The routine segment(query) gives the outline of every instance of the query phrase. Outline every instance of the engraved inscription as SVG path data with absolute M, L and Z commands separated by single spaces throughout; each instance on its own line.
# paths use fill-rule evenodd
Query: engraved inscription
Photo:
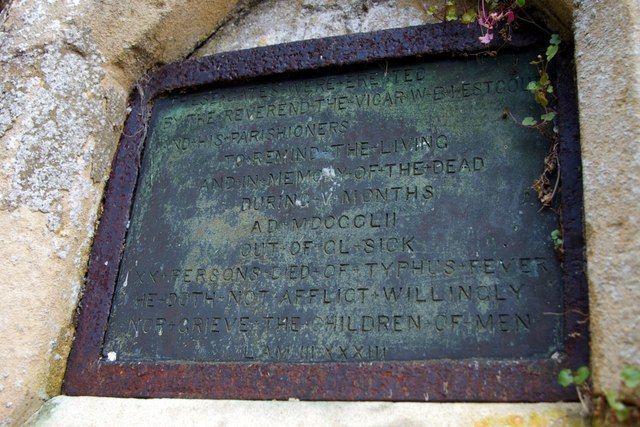
M 506 106 L 522 116 L 536 110 L 525 87 L 534 77 L 526 66 L 528 54 L 502 55 L 498 58 L 456 59 L 377 66 L 320 76 L 308 76 L 167 96 L 155 102 L 103 352 L 114 352 L 119 360 L 154 360 L 327 362 L 436 359 L 441 358 L 523 358 L 549 355 L 561 348 L 562 274 L 548 234 L 558 225 L 554 213 L 538 211 L 530 186 L 539 172 L 547 147 L 544 138 L 501 117 Z

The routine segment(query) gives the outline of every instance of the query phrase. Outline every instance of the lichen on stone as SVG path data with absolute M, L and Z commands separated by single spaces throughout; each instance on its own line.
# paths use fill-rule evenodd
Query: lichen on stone
M 107 126 L 103 105 L 103 90 L 100 85 L 104 72 L 101 67 L 101 58 L 94 52 L 78 30 L 67 28 L 61 32 L 61 39 L 41 47 L 29 49 L 24 46 L 14 49 L 19 55 L 10 55 L 11 40 L 7 41 L 0 57 L 2 72 L 0 83 L 0 141 L 8 155 L 3 159 L 2 174 L 7 178 L 0 193 L 0 209 L 14 209 L 21 205 L 48 214 L 50 231 L 57 232 L 63 227 L 64 215 L 71 226 L 79 226 L 78 218 L 81 212 L 79 202 L 92 193 L 93 189 L 87 183 L 83 173 L 91 162 L 95 143 L 90 139 L 94 129 Z M 20 132 L 11 132 L 17 128 Z

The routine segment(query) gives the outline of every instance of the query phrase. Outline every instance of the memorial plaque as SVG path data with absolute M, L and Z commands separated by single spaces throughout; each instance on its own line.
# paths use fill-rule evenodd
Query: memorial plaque
M 529 52 L 482 58 L 378 64 L 354 71 L 209 90 L 160 98 L 155 102 L 104 352 L 123 360 L 283 361 L 304 362 L 404 360 L 482 357 L 520 358 L 557 352 L 562 328 L 562 289 L 560 269 L 549 233 L 559 227 L 556 213 L 541 211 L 531 184 L 540 173 L 549 143 L 537 131 L 519 126 L 503 114 L 506 107 L 521 117 L 534 114 L 537 108 L 526 86 L 536 77 Z
M 323 70 L 306 64 L 306 71 L 285 67 L 279 72 L 246 72 L 244 78 L 208 78 L 205 70 L 243 69 L 245 56 L 230 64 L 226 56 L 189 65 L 191 86 L 176 82 L 179 67 L 158 73 L 146 98 L 139 100 L 123 143 L 112 181 L 136 192 L 107 194 L 102 231 L 109 241 L 93 252 L 89 280 L 101 284 L 87 294 L 101 325 L 92 332 L 81 325 L 78 338 L 96 351 L 79 365 L 91 367 L 103 383 L 114 384 L 124 374 L 127 386 L 108 386 L 112 395 L 270 398 L 389 399 L 535 400 L 574 397 L 555 386 L 555 372 L 563 361 L 585 360 L 586 336 L 581 239 L 579 160 L 570 144 L 563 146 L 563 220 L 554 209 L 541 210 L 532 184 L 542 171 L 550 141 L 534 129 L 521 126 L 510 118 L 541 114 L 526 86 L 539 77 L 530 62 L 538 50 L 522 41 L 520 50 L 506 50 L 499 54 L 446 57 L 421 54 L 386 56 L 404 43 L 391 32 L 384 32 L 386 55 L 370 54 L 364 63 L 334 60 L 334 66 Z M 561 227 L 565 232 L 566 263 L 563 269 L 549 235 Z M 264 50 L 266 67 L 281 67 L 277 47 Z M 522 391 L 516 382 L 502 391 L 502 377 L 526 382 L 532 391 Z M 336 39 L 326 45 L 327 52 L 338 45 L 351 46 L 348 39 Z M 406 30 L 414 43 L 419 32 L 452 27 Z M 567 106 L 563 120 L 570 122 L 575 111 Z M 123 205 L 111 214 L 109 200 Z M 318 49 L 321 41 L 298 44 Z M 354 40 L 362 45 L 369 39 L 363 34 Z M 113 298 L 110 309 L 98 302 Z

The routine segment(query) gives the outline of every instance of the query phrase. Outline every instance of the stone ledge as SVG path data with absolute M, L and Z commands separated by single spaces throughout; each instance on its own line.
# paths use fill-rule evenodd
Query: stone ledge
M 588 422 L 580 418 L 580 403 L 539 403 L 533 404 L 427 403 L 360 402 L 243 401 L 233 400 L 132 399 L 58 396 L 45 403 L 42 408 L 26 422 L 25 426 L 67 427 L 134 426 L 138 427 L 153 426 L 193 426 L 197 425 L 249 427 L 288 426 L 430 426 L 471 426 L 475 427 L 508 426 L 588 426 Z

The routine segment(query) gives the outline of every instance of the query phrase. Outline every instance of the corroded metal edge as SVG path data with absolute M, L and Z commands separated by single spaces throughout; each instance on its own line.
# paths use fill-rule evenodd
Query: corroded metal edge
M 104 211 L 95 237 L 88 268 L 86 286 L 63 387 L 66 394 L 130 397 L 166 397 L 264 399 L 346 400 L 443 401 L 543 401 L 576 400 L 575 390 L 561 388 L 556 381 L 557 372 L 564 367 L 575 367 L 588 363 L 587 287 L 585 278 L 580 155 L 574 73 L 570 59 L 558 63 L 559 127 L 561 136 L 562 190 L 561 197 L 565 246 L 564 298 L 565 304 L 565 352 L 552 360 L 448 360 L 366 363 L 277 363 L 107 362 L 101 353 L 136 184 L 150 105 L 155 97 L 163 93 L 189 90 L 200 86 L 225 84 L 266 76 L 417 56 L 444 56 L 476 54 L 488 50 L 477 41 L 477 28 L 449 23 L 299 42 L 223 54 L 166 65 L 151 73 L 143 90 L 132 95 L 131 108 L 113 165 L 104 200 Z M 489 48 L 507 50 L 544 45 L 547 36 L 519 29 L 507 45 L 496 40 Z M 565 50 L 563 57 L 571 58 L 573 53 Z

